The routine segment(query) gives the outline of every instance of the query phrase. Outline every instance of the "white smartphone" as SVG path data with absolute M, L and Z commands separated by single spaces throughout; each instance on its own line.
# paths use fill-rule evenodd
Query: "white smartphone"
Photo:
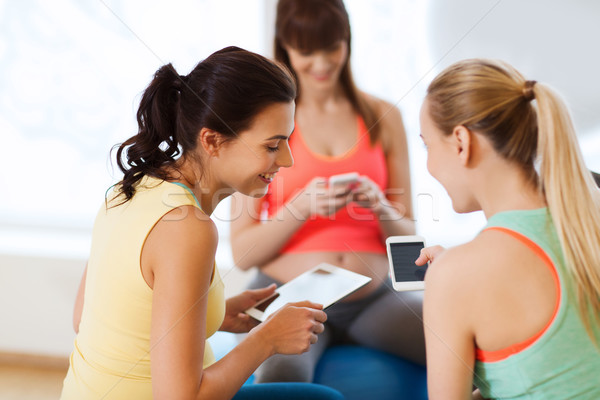
M 264 321 L 267 317 L 288 303 L 308 300 L 322 305 L 326 308 L 370 282 L 372 278 L 326 263 L 322 263 L 279 287 L 273 295 L 245 311 L 245 313 L 260 321 Z
M 337 186 L 345 186 L 356 183 L 358 182 L 360 175 L 356 172 L 348 172 L 350 173 L 339 174 L 330 176 L 328 180 L 328 184 L 330 187 Z
M 425 240 L 422 236 L 409 235 L 404 236 L 391 236 L 386 239 L 386 245 L 393 288 L 398 291 L 422 290 L 425 288 L 424 279 L 428 264 L 422 266 L 418 266 L 414 263 L 419 256 L 421 251 L 425 246 Z

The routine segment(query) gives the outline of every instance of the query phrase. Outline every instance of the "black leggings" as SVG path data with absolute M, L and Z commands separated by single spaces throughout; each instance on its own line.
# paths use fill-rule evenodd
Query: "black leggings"
M 272 382 L 312 382 L 316 365 L 326 348 L 338 344 L 356 344 L 391 353 L 421 365 L 425 365 L 425 347 L 422 315 L 423 291 L 395 292 L 389 281 L 382 284 L 375 292 L 364 298 L 348 302 L 341 301 L 326 309 L 328 319 L 325 325 L 325 331 L 320 335 L 317 343 L 311 346 L 309 351 L 301 355 L 276 355 L 271 357 L 258 368 L 255 374 L 257 383 Z M 259 271 L 255 279 L 249 284 L 249 288 L 259 288 L 267 286 L 272 283 L 281 284 Z

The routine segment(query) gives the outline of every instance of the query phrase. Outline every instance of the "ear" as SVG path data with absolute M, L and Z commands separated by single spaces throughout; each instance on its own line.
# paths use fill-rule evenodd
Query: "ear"
M 203 127 L 198 135 L 198 143 L 204 150 L 208 155 L 213 156 L 218 156 L 219 151 L 221 142 L 221 137 L 219 133 L 213 130 Z
M 472 145 L 473 133 L 469 129 L 462 125 L 458 125 L 453 129 L 452 136 L 457 154 L 463 166 L 468 165 L 471 159 L 472 155 Z

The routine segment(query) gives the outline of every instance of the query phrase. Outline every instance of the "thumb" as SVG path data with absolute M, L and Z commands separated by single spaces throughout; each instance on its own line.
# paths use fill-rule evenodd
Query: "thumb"
M 430 262 L 429 257 L 425 251 L 425 249 L 422 249 L 419 256 L 415 261 L 415 264 L 419 266 L 422 266 L 425 265 L 429 260 Z
M 249 292 L 251 296 L 254 301 L 259 301 L 273 294 L 278 286 L 274 283 L 272 283 L 272 284 L 266 287 L 257 289 L 250 290 Z
M 311 308 L 319 310 L 321 310 L 323 309 L 323 305 L 306 300 L 304 301 L 302 301 L 293 303 L 289 303 L 289 305 L 297 307 L 304 307 Z
M 435 258 L 442 254 L 445 250 L 442 246 L 436 245 L 434 246 L 427 247 L 421 250 L 420 255 L 415 262 L 415 264 L 421 266 L 428 262 L 433 262 Z

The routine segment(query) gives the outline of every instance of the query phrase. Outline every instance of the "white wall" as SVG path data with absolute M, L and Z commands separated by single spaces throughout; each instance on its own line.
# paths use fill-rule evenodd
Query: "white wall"
M 0 1 L 0 139 L 3 147 L 0 170 L 0 352 L 25 353 L 65 356 L 71 352 L 73 335 L 71 319 L 73 301 L 89 250 L 92 222 L 106 190 L 119 176 L 108 163 L 110 147 L 136 133 L 135 112 L 140 93 L 160 66 L 170 61 L 184 75 L 200 60 L 219 48 L 234 45 L 264 53 L 266 38 L 261 27 L 266 25 L 265 0 L 176 0 L 171 2 L 118 0 L 87 2 L 61 0 L 50 3 L 39 0 L 24 2 Z M 220 246 L 217 260 L 221 266 L 232 267 L 228 246 Z M 227 243 L 227 218 L 221 218 L 222 240 Z M 227 208 L 225 203 L 216 218 Z
M 66 356 L 72 351 L 73 332 L 71 319 L 73 302 L 78 285 L 82 263 L 78 260 L 49 257 L 35 257 L 0 255 L 0 319 L 2 328 L 0 330 L 0 351 L 15 353 L 28 353 L 55 356 Z

